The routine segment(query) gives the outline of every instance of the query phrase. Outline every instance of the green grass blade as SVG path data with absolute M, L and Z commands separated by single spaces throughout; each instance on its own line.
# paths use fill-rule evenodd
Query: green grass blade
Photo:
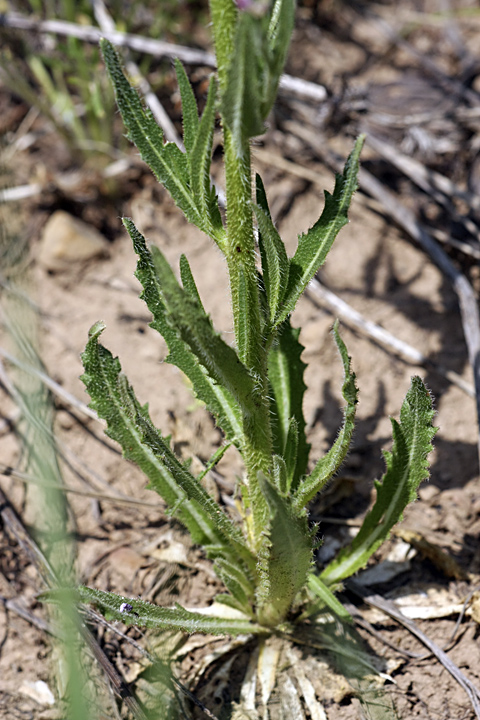
M 296 252 L 290 262 L 290 270 L 288 286 L 286 292 L 283 306 L 276 319 L 277 326 L 294 310 L 298 300 L 315 274 L 324 262 L 340 229 L 348 222 L 347 214 L 353 194 L 357 188 L 357 177 L 359 165 L 359 157 L 364 141 L 364 136 L 360 136 L 357 140 L 355 146 L 346 163 L 343 174 L 337 174 L 333 195 L 325 190 L 325 203 L 323 211 L 319 219 L 306 234 L 300 236 Z
M 327 566 L 320 576 L 327 585 L 349 577 L 364 566 L 372 554 L 388 536 L 391 529 L 402 517 L 403 512 L 408 503 L 416 499 L 419 484 L 428 477 L 428 467 L 427 456 L 432 449 L 432 440 L 436 431 L 432 424 L 434 413 L 431 397 L 420 377 L 413 377 L 411 386 L 407 394 L 400 413 L 400 424 L 392 419 L 393 443 L 392 452 L 384 452 L 387 468 L 386 472 L 381 482 L 376 482 L 377 499 L 372 509 L 366 516 L 359 532 L 350 545 L 342 550 L 334 561 Z
M 141 296 L 145 301 L 154 318 L 151 326 L 164 337 L 170 352 L 167 361 L 182 370 L 191 382 L 196 396 L 205 403 L 228 439 L 240 447 L 243 441 L 242 421 L 240 408 L 230 392 L 216 382 L 201 364 L 186 342 L 182 339 L 179 329 L 168 321 L 167 312 L 158 278 L 151 254 L 146 245 L 145 239 L 136 229 L 131 221 L 125 220 L 126 227 L 132 239 L 135 251 L 139 257 L 135 274 L 144 288 Z M 187 279 L 186 291 L 193 296 L 192 286 Z M 183 270 L 185 278 L 185 264 Z
M 221 549 L 222 554 L 240 556 L 250 562 L 251 556 L 243 541 L 240 531 L 227 517 L 218 505 L 175 456 L 167 442 L 154 427 L 149 416 L 147 406 L 141 406 L 121 369 L 119 361 L 97 341 L 104 328 L 103 323 L 97 323 L 90 332 L 88 343 L 82 356 L 85 372 L 82 379 L 91 398 L 91 407 L 95 409 L 100 417 L 107 421 L 107 434 L 121 445 L 125 456 L 137 464 L 149 478 L 151 488 L 157 491 L 170 507 L 174 515 L 187 527 L 195 542 Z
M 326 455 L 318 461 L 311 474 L 300 482 L 295 498 L 296 507 L 303 507 L 319 492 L 338 470 L 343 462 L 349 449 L 354 429 L 354 422 L 356 410 L 358 391 L 355 383 L 356 377 L 350 368 L 350 359 L 345 344 L 338 333 L 338 321 L 334 324 L 333 333 L 342 361 L 344 369 L 344 381 L 342 389 L 343 396 L 347 404 L 344 410 L 344 420 L 336 441 Z
M 305 512 L 301 514 L 296 513 L 288 497 L 283 497 L 277 489 L 259 472 L 259 481 L 263 494 L 267 501 L 270 513 L 269 527 L 264 530 L 262 546 L 259 553 L 257 598 L 259 622 L 266 625 L 275 626 L 285 620 L 297 594 L 305 585 L 312 560 L 312 535 Z
M 199 118 L 196 100 L 190 83 L 182 63 L 175 57 L 175 67 L 177 79 L 181 97 L 183 122 L 183 139 L 187 154 L 190 155 L 193 149 L 198 132 L 199 124 Z
M 94 604 L 111 619 L 120 621 L 126 624 L 156 629 L 177 630 L 188 633 L 202 633 L 218 635 L 232 635 L 260 633 L 265 631 L 258 625 L 252 622 L 247 618 L 222 618 L 189 611 L 178 605 L 173 608 L 163 608 L 137 598 L 126 598 L 113 593 L 99 590 L 84 586 L 80 586 L 77 591 L 81 602 Z M 128 610 L 122 612 L 121 608 L 127 604 Z
M 306 388 L 303 377 L 306 366 L 301 359 L 301 355 L 304 349 L 299 340 L 300 330 L 292 328 L 288 319 L 280 330 L 279 335 L 269 353 L 268 362 L 268 373 L 273 395 L 272 418 L 274 445 L 275 452 L 284 457 L 288 454 L 287 445 L 287 440 L 292 418 L 297 422 L 298 446 L 292 485 L 292 489 L 296 487 L 300 478 L 306 471 L 310 446 L 306 441 L 305 428 L 305 421 L 303 413 L 303 399 Z M 292 473 L 292 463 L 290 459 L 290 473 Z

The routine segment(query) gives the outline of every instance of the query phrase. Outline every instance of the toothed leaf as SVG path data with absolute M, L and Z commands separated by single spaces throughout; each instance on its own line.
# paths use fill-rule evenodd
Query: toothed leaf
M 359 166 L 359 157 L 364 141 L 364 136 L 360 136 L 357 140 L 355 146 L 346 163 L 343 174 L 337 174 L 333 195 L 325 190 L 325 203 L 323 211 L 319 219 L 307 233 L 300 236 L 296 252 L 290 262 L 290 269 L 288 283 L 283 304 L 277 315 L 276 324 L 279 325 L 294 309 L 298 300 L 315 274 L 323 264 L 339 231 L 348 221 L 347 214 L 353 194 L 357 188 L 357 177 Z
M 212 185 L 210 177 L 210 171 L 213 139 L 215 122 L 215 112 L 216 82 L 212 76 L 209 87 L 206 105 L 198 129 L 194 144 L 189 154 L 191 186 L 196 203 L 202 214 L 207 217 L 221 244 L 224 236 L 224 231 L 215 190 Z
M 338 436 L 334 444 L 325 456 L 319 460 L 310 475 L 302 480 L 298 488 L 295 498 L 296 507 L 303 507 L 319 492 L 338 470 L 343 462 L 349 449 L 354 429 L 354 423 L 358 392 L 355 382 L 356 378 L 355 373 L 351 372 L 350 365 L 350 359 L 345 344 L 338 333 L 338 321 L 334 324 L 333 333 L 344 366 L 344 381 L 342 389 L 342 393 L 347 404 L 344 410 L 344 420 Z
M 143 286 L 142 296 L 155 319 L 151 324 L 164 338 L 170 351 L 167 361 L 182 370 L 191 382 L 196 396 L 205 403 L 228 439 L 240 447 L 243 440 L 241 413 L 237 402 L 229 391 L 217 383 L 201 363 L 188 344 L 182 337 L 179 328 L 170 319 L 164 300 L 160 283 L 151 254 L 146 245 L 145 239 L 130 220 L 125 219 L 124 222 L 132 239 L 135 251 L 139 258 L 135 275 Z M 186 291 L 192 296 L 192 286 L 187 282 Z
M 322 603 L 343 620 L 348 622 L 352 622 L 352 618 L 350 614 L 329 588 L 328 588 L 317 575 L 310 574 L 308 578 L 308 586 L 311 591 Z
M 177 604 L 174 608 L 164 608 L 140 599 L 123 597 L 111 592 L 107 592 L 84 586 L 79 586 L 78 593 L 80 601 L 94 604 L 112 619 L 131 625 L 156 629 L 176 630 L 188 633 L 201 633 L 217 635 L 233 635 L 259 633 L 264 632 L 260 626 L 246 618 L 227 618 L 211 616 L 202 613 L 189 611 Z M 127 604 L 128 610 L 120 609 Z
M 336 558 L 325 569 L 319 577 L 327 584 L 331 584 L 350 576 L 365 565 L 369 558 L 388 536 L 393 526 L 402 519 L 403 512 L 408 503 L 416 499 L 419 484 L 428 477 L 428 466 L 427 457 L 432 448 L 432 440 L 437 429 L 431 425 L 434 414 L 431 397 L 420 377 L 413 377 L 411 386 L 407 394 L 400 413 L 400 424 L 392 418 L 393 442 L 392 452 L 384 452 L 387 469 L 382 481 L 375 483 L 377 496 L 375 504 L 364 520 L 359 532 L 350 545 L 343 549 Z
M 283 242 L 271 219 L 259 205 L 255 205 L 254 209 L 258 225 L 259 237 L 259 246 L 261 255 L 263 276 L 269 308 L 269 315 L 270 323 L 273 324 L 275 318 L 279 312 L 288 283 L 289 263 L 285 247 Z
M 188 155 L 193 149 L 198 132 L 199 126 L 199 118 L 196 100 L 190 83 L 182 63 L 175 57 L 175 69 L 182 102 L 183 138 L 184 144 Z
M 199 228 L 221 245 L 224 238 L 224 230 L 213 224 L 211 215 L 205 214 L 194 196 L 190 187 L 190 176 L 187 156 L 172 142 L 164 143 L 163 133 L 157 124 L 150 110 L 144 109 L 136 90 L 131 87 L 124 74 L 117 54 L 112 44 L 105 39 L 101 39 L 100 44 L 104 59 L 114 88 L 117 102 L 130 139 L 137 147 L 143 160 L 147 163 L 157 178 L 165 187 L 188 220 Z M 185 93 L 185 84 L 182 79 L 182 85 L 187 107 L 188 144 L 191 142 L 194 125 L 192 98 Z
M 239 528 L 225 515 L 220 507 L 177 458 L 171 449 L 168 442 L 153 425 L 149 416 L 147 406 L 141 406 L 121 369 L 120 362 L 97 341 L 105 326 L 98 322 L 90 331 L 88 343 L 82 356 L 85 372 L 82 379 L 91 398 L 91 407 L 96 410 L 99 416 L 107 421 L 107 434 L 121 445 L 125 456 L 139 466 L 149 479 L 149 487 L 159 493 L 176 517 L 187 527 L 195 542 L 211 548 L 213 554 L 231 555 L 236 558 L 240 557 L 252 565 L 253 559 L 243 540 Z
M 290 458 L 290 474 L 292 474 L 292 486 L 294 490 L 301 476 L 306 472 L 310 447 L 306 440 L 305 429 L 305 421 L 303 413 L 303 399 L 306 389 L 303 377 L 306 366 L 301 357 L 304 348 L 299 341 L 300 330 L 292 328 L 288 319 L 281 329 L 269 353 L 268 362 L 268 373 L 273 393 L 272 414 L 272 424 L 274 447 L 275 452 L 283 457 L 287 451 L 287 438 L 293 417 L 297 424 L 298 448 L 294 471 L 292 468 L 293 460 Z

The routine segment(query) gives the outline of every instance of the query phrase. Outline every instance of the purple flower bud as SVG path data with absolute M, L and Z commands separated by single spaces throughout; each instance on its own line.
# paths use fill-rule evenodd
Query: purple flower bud
M 130 612 L 132 612 L 133 608 L 134 607 L 130 604 L 125 602 L 123 603 L 122 603 L 119 609 L 121 613 Z

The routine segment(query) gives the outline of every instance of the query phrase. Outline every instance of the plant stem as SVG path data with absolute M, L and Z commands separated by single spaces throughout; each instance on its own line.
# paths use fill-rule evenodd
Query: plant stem
M 243 416 L 243 424 L 245 443 L 243 450 L 253 518 L 254 545 L 257 545 L 268 516 L 267 503 L 261 492 L 257 477 L 259 471 L 270 475 L 273 454 L 268 393 L 267 356 L 263 342 L 264 331 L 261 310 L 255 256 L 255 239 L 253 226 L 251 168 L 249 140 L 245 141 L 243 148 L 238 147 L 229 128 L 223 124 L 227 206 L 227 238 L 225 252 L 229 274 L 235 335 L 240 358 L 255 380 L 254 412 Z M 238 12 L 233 0 L 210 0 L 218 68 L 220 96 L 222 96 L 227 84 L 227 74 L 234 51 L 234 41 Z

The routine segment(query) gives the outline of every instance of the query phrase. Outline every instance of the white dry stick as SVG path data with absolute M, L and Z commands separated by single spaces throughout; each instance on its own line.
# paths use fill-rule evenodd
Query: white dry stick
M 72 406 L 87 416 L 97 421 L 101 422 L 96 412 L 90 408 L 84 403 L 66 390 L 45 373 L 34 366 L 28 365 L 19 360 L 4 349 L 0 347 L 0 356 L 20 369 L 33 375 L 40 379 L 43 384 L 50 389 L 52 393 L 60 397 L 68 404 Z
M 369 146 L 407 176 L 414 183 L 439 204 L 447 208 L 450 213 L 454 216 L 455 220 L 464 225 L 465 229 L 476 239 L 477 244 L 473 246 L 462 241 L 454 241 L 453 244 L 466 253 L 480 259 L 480 252 L 478 245 L 480 238 L 479 228 L 472 220 L 457 213 L 451 202 L 451 197 L 457 197 L 465 201 L 471 207 L 479 207 L 480 199 L 471 193 L 463 191 L 449 179 L 443 175 L 427 168 L 421 162 L 402 153 L 391 144 L 379 139 L 368 132 L 366 141 Z
M 418 349 L 401 340 L 377 324 L 367 319 L 338 296 L 323 286 L 318 279 L 314 278 L 308 286 L 307 295 L 314 298 L 327 307 L 341 320 L 347 325 L 354 328 L 370 338 L 386 349 L 412 364 L 428 368 L 444 377 L 471 397 L 475 397 L 475 388 L 463 379 L 460 375 L 433 362 Z
M 156 57 L 162 57 L 177 58 L 186 64 L 207 66 L 216 69 L 216 60 L 214 55 L 204 51 L 149 38 L 143 36 L 115 31 L 104 32 L 93 26 L 83 26 L 64 21 L 56 20 L 39 21 L 34 18 L 26 17 L 18 13 L 6 13 L 0 16 L 0 26 L 75 37 L 86 42 L 97 44 L 103 36 L 117 46 L 124 46 L 136 51 Z M 282 75 L 280 82 L 280 90 L 300 98 L 317 102 L 326 100 L 327 92 L 324 86 L 287 75 Z
M 137 64 L 128 59 L 126 66 L 128 73 L 135 84 L 140 90 L 143 98 L 157 122 L 162 129 L 166 140 L 177 144 L 183 152 L 184 148 L 183 143 L 177 132 L 175 127 L 156 95 L 154 94 L 148 81 L 141 73 Z M 107 9 L 103 0 L 93 0 L 93 8 L 96 19 L 104 35 L 106 36 L 116 31 L 114 22 Z

